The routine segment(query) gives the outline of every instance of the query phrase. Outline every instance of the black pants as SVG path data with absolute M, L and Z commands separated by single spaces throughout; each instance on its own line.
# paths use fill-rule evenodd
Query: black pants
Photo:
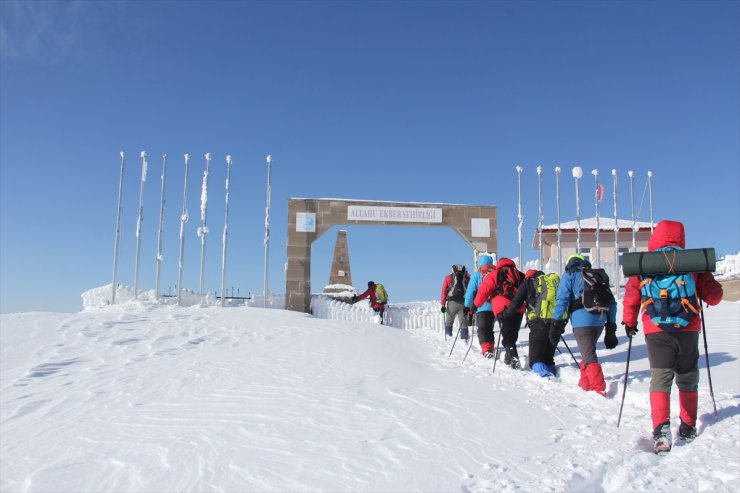
M 482 311 L 480 312 L 476 312 L 477 333 L 480 344 L 487 343 L 495 343 L 493 331 L 495 318 L 492 311 Z
M 544 363 L 548 365 L 554 365 L 554 354 L 557 348 L 551 344 L 549 337 L 550 321 L 546 322 L 542 319 L 536 318 L 529 322 L 530 333 L 529 334 L 529 367 L 538 362 Z
M 518 339 L 518 335 L 523 315 L 522 313 L 518 313 L 510 317 L 502 319 L 502 323 L 500 324 L 502 343 L 502 347 L 507 348 L 514 347 Z

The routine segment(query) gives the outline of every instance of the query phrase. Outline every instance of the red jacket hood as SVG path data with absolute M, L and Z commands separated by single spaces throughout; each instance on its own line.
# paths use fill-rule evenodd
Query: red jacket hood
M 501 267 L 506 266 L 516 267 L 516 265 L 513 260 L 504 257 L 500 259 L 496 265 L 496 269 L 500 269 Z
M 685 232 L 683 224 L 677 221 L 663 220 L 657 224 L 648 242 L 648 250 L 653 251 L 659 248 L 674 246 L 682 248 L 685 248 Z

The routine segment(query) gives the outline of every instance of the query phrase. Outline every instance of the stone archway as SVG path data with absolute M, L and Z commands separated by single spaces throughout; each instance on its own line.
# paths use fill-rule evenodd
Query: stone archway
M 454 230 L 477 252 L 497 252 L 497 207 L 433 203 L 369 201 L 346 199 L 311 199 L 291 198 L 288 205 L 288 234 L 285 303 L 287 309 L 306 313 L 310 310 L 311 287 L 311 250 L 313 242 L 334 225 L 367 225 L 448 227 Z

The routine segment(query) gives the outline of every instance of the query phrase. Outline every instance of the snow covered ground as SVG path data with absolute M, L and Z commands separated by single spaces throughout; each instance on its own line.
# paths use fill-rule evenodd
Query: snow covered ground
M 665 458 L 651 453 L 648 393 L 649 373 L 642 331 L 634 340 L 622 426 L 616 428 L 628 347 L 620 329 L 620 345 L 610 352 L 599 345 L 610 398 L 583 392 L 577 387 L 578 373 L 567 350 L 556 356 L 561 378 L 547 381 L 527 371 L 513 370 L 480 357 L 476 342 L 464 362 L 465 345 L 444 340 L 437 302 L 391 305 L 388 325 L 375 324 L 365 301 L 351 306 L 321 296 L 314 299 L 314 315 L 258 307 L 172 306 L 149 299 L 97 307 L 95 293 L 87 293 L 88 307 L 78 314 L 44 313 L 2 314 L 0 321 L 0 492 L 192 492 L 419 491 L 508 492 L 740 491 L 740 302 L 726 302 L 706 310 L 708 344 L 718 419 L 714 415 L 702 348 L 698 438 L 690 445 L 679 445 Z M 527 328 L 519 334 L 520 354 L 527 354 Z M 577 346 L 568 327 L 565 340 L 578 358 Z M 674 407 L 674 433 L 678 420 Z

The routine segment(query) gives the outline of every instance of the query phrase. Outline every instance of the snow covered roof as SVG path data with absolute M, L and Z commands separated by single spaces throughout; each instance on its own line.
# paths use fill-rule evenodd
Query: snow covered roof
M 614 229 L 615 222 L 613 218 L 603 217 L 599 217 L 599 229 L 613 231 Z M 580 229 L 596 229 L 596 217 L 580 218 Z M 574 219 L 573 221 L 561 222 L 560 227 L 561 230 L 576 230 L 577 223 Z M 617 221 L 620 229 L 630 229 L 632 226 L 632 219 L 618 219 Z M 650 222 L 635 221 L 635 230 L 649 230 L 651 226 Z M 557 223 L 552 225 L 543 225 L 543 230 L 548 230 L 557 231 L 558 227 Z

